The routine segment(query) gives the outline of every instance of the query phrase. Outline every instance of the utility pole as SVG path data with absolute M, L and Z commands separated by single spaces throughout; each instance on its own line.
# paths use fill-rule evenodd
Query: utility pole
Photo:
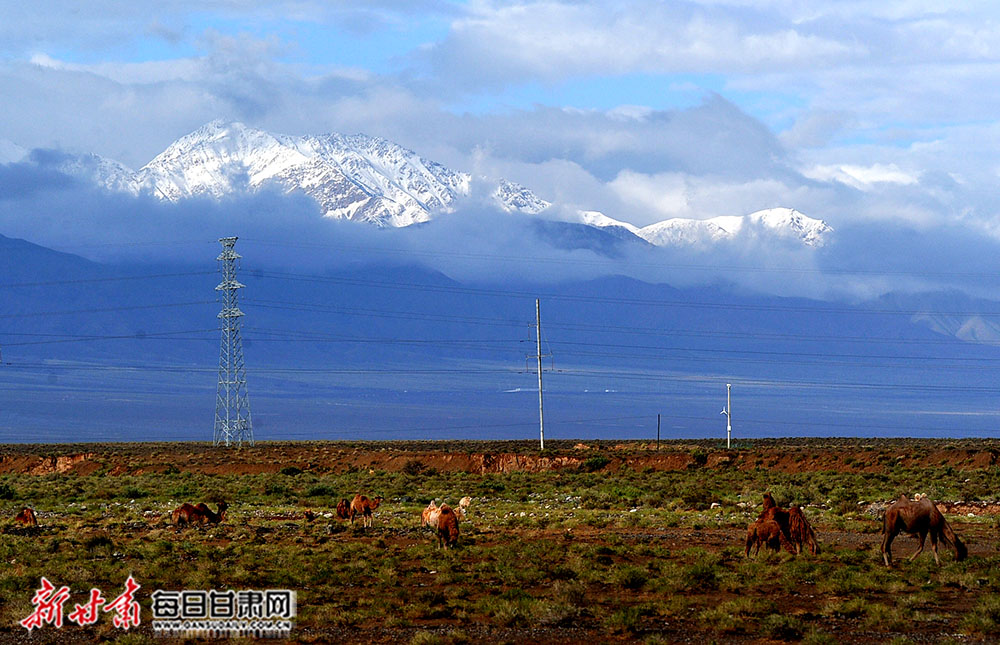
M 540 309 L 540 301 L 536 298 L 536 351 L 537 365 L 539 408 L 540 451 L 544 451 L 544 423 L 543 400 L 542 367 L 541 338 Z
M 660 418 L 661 416 L 658 412 L 657 417 L 657 437 L 656 448 L 657 452 L 659 450 L 660 440 Z
M 731 443 L 732 424 L 731 423 L 731 389 L 732 385 L 727 383 L 727 403 L 725 408 L 719 414 L 725 414 L 727 418 L 727 449 L 730 449 Z
M 221 332 L 221 342 L 213 444 L 217 446 L 223 445 L 227 447 L 234 445 L 241 447 L 245 442 L 250 446 L 254 445 L 251 416 L 246 383 L 246 376 L 241 337 L 241 317 L 245 314 L 238 308 L 238 290 L 245 287 L 236 280 L 237 261 L 242 257 L 233 250 L 238 237 L 219 238 L 223 248 L 218 258 L 223 280 L 216 288 L 222 299 L 222 308 L 218 316 Z

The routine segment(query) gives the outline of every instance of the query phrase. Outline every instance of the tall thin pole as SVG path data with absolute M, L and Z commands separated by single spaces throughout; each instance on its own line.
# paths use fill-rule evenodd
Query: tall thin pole
M 658 412 L 657 417 L 657 438 L 656 449 L 658 452 L 660 441 L 660 426 L 661 416 Z
M 540 301 L 536 298 L 536 350 L 539 400 L 539 416 L 540 438 L 540 450 L 544 451 L 544 423 L 543 400 L 542 367 L 541 337 L 540 314 Z
M 725 412 L 727 417 L 727 451 L 731 446 L 732 421 L 731 414 L 731 384 L 727 384 L 727 403 Z

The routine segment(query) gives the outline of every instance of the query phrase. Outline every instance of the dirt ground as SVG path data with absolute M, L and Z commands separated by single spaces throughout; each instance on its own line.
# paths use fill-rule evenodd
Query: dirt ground
M 69 473 L 87 475 L 100 471 L 113 475 L 155 473 L 175 468 L 182 472 L 214 474 L 248 474 L 275 473 L 290 466 L 318 473 L 368 468 L 396 472 L 415 461 L 440 471 L 477 473 L 541 472 L 577 469 L 595 454 L 608 457 L 608 470 L 684 470 L 696 464 L 703 467 L 748 470 L 759 468 L 790 473 L 829 471 L 864 473 L 882 472 L 891 467 L 917 468 L 947 465 L 958 470 L 991 468 L 1000 462 L 1000 440 L 834 439 L 744 440 L 728 452 L 715 441 L 665 441 L 658 447 L 654 442 L 550 441 L 546 451 L 540 454 L 534 441 L 327 442 L 260 442 L 252 448 L 215 449 L 208 443 L 51 444 L 0 444 L 0 474 L 28 473 L 32 474 Z
M 159 473 L 187 473 L 240 476 L 276 473 L 292 467 L 314 474 L 413 470 L 415 464 L 444 473 L 497 474 L 520 472 L 578 471 L 597 454 L 606 458 L 606 471 L 692 471 L 692 467 L 729 470 L 766 470 L 787 473 L 821 472 L 881 473 L 893 468 L 935 468 L 945 465 L 958 471 L 991 471 L 996 468 L 1000 442 L 901 440 L 801 440 L 748 442 L 733 452 L 721 450 L 716 442 L 665 442 L 658 449 L 650 442 L 556 442 L 542 455 L 528 442 L 263 443 L 253 448 L 217 450 L 206 444 L 88 444 L 0 446 L 0 475 L 131 476 Z M 628 605 L 655 607 L 671 601 L 674 593 L 641 586 L 627 591 L 613 584 L 588 582 L 586 590 L 587 605 L 578 618 L 555 625 L 527 621 L 504 624 L 480 618 L 420 617 L 400 626 L 383 620 L 347 625 L 306 624 L 295 627 L 294 641 L 322 643 L 549 643 L 560 645 L 589 642 L 766 643 L 801 640 L 806 634 L 772 637 L 753 629 L 715 629 L 707 627 L 702 613 L 745 596 L 740 591 L 711 589 L 683 593 L 686 604 L 681 610 L 643 616 L 632 629 L 608 629 L 604 618 L 622 607 L 625 593 Z M 903 630 L 879 629 L 871 620 L 828 612 L 829 595 L 817 590 L 822 581 L 807 578 L 754 586 L 751 596 L 773 602 L 780 610 L 810 625 L 820 624 L 828 642 L 875 643 L 993 642 L 988 634 L 960 632 L 959 623 L 986 594 L 995 594 L 994 582 L 966 579 L 944 583 L 899 582 L 893 591 L 864 591 L 866 600 L 891 606 L 901 594 L 929 595 L 934 599 L 919 610 L 928 615 Z M 647 553 L 684 553 L 692 549 L 723 555 L 722 566 L 731 572 L 740 567 L 745 529 L 688 526 L 602 527 L 583 525 L 572 528 L 509 528 L 479 520 L 467 534 L 480 554 L 508 546 L 513 541 L 579 545 L 608 550 L 607 566 L 627 565 L 658 570 Z M 418 527 L 385 520 L 366 533 L 338 528 L 331 538 L 316 526 L 301 528 L 299 516 L 275 514 L 246 521 L 266 539 L 280 535 L 300 545 L 305 555 L 332 540 L 399 553 L 428 542 L 428 534 Z M 845 530 L 819 522 L 815 527 L 824 552 L 861 555 L 872 569 L 881 538 L 872 517 L 864 530 Z M 240 545 L 238 529 L 226 526 L 212 532 L 165 533 L 139 524 L 117 528 L 116 541 L 208 541 L 220 548 Z M 86 643 L 113 639 L 121 634 L 82 629 L 26 633 L 20 629 L 0 628 L 0 643 Z M 994 559 L 1000 551 L 1000 539 L 995 522 L 961 524 L 960 532 L 972 559 Z M 437 573 L 426 560 L 411 558 L 396 564 L 399 584 L 417 594 L 440 586 Z M 964 516 L 995 516 L 1000 510 L 998 503 L 953 500 L 942 506 L 946 513 Z M 346 581 L 336 589 L 338 606 L 362 605 L 371 587 Z M 470 588 L 463 599 L 468 605 L 511 588 L 491 582 Z M 894 546 L 898 571 L 905 573 L 910 564 L 902 560 L 916 548 L 916 539 L 900 536 Z M 779 574 L 789 559 L 763 555 L 763 570 Z M 547 581 L 521 591 L 543 595 L 552 585 Z M 0 540 L 32 530 L 6 526 Z M 153 636 L 149 625 L 142 625 L 132 640 Z M 94 527 L 93 535 L 108 533 L 105 527 Z M 942 559 L 950 563 L 953 556 L 942 549 Z M 58 524 L 60 517 L 49 515 L 49 524 Z M 470 571 L 480 563 L 466 560 Z M 970 589 L 982 583 L 982 594 Z M 77 539 L 88 539 L 87 528 Z

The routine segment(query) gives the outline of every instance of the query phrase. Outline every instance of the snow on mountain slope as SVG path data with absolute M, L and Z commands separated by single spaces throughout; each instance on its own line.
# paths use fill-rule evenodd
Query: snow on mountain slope
M 326 216 L 364 221 L 380 226 L 401 227 L 430 220 L 434 213 L 449 211 L 457 198 L 469 195 L 472 175 L 454 171 L 384 139 L 362 135 L 333 134 L 297 137 L 271 134 L 236 123 L 214 121 L 177 141 L 138 172 L 136 178 L 138 188 L 172 200 L 201 194 L 216 197 L 241 191 L 254 191 L 268 185 L 275 185 L 286 192 L 301 191 L 315 199 Z M 497 203 L 504 210 L 537 213 L 550 205 L 523 187 L 502 180 L 493 195 Z
M 639 228 L 627 222 L 620 221 L 612 218 L 598 211 L 580 211 L 579 214 L 581 223 L 598 228 L 621 228 L 626 230 L 633 234 L 638 235 L 640 230 Z
M 791 208 L 775 208 L 755 212 L 745 216 L 723 216 L 702 220 L 682 218 L 672 218 L 640 228 L 613 219 L 596 211 L 582 211 L 579 216 L 582 222 L 595 227 L 625 227 L 639 237 L 656 246 L 681 246 L 708 245 L 742 236 L 765 234 L 798 241 L 810 247 L 819 247 L 826 243 L 826 236 L 834 230 L 822 220 L 810 218 Z
M 788 237 L 796 238 L 808 246 L 815 247 L 822 247 L 826 242 L 825 237 L 834 231 L 826 222 L 808 217 L 800 212 L 790 208 L 774 208 L 754 212 L 747 216 L 747 220 L 753 224 Z
M 216 120 L 177 140 L 137 172 L 97 155 L 66 155 L 56 164 L 61 171 L 87 179 L 107 191 L 151 195 L 173 201 L 196 196 L 216 198 L 270 188 L 287 193 L 301 192 L 315 200 L 324 216 L 366 222 L 382 227 L 403 227 L 431 220 L 435 214 L 453 210 L 458 199 L 472 195 L 473 176 L 452 170 L 385 139 L 363 135 L 332 134 L 301 136 L 282 135 Z M 774 208 L 740 216 L 725 216 L 702 220 L 673 218 L 641 228 L 596 211 L 578 211 L 578 223 L 613 233 L 620 239 L 639 239 L 656 246 L 703 246 L 740 237 L 767 236 L 795 240 L 809 247 L 821 247 L 832 230 L 825 222 L 807 217 L 792 208 Z M 492 202 L 507 212 L 539 214 L 552 205 L 521 185 L 502 179 L 487 183 Z M 28 154 L 24 150 L 0 141 L 0 164 L 4 159 L 21 160 Z
M 131 169 L 116 161 L 93 154 L 83 154 L 85 155 L 65 156 L 56 166 L 59 171 L 76 177 L 88 179 L 101 188 L 111 192 L 126 192 L 137 194 L 137 190 L 135 182 L 136 175 Z

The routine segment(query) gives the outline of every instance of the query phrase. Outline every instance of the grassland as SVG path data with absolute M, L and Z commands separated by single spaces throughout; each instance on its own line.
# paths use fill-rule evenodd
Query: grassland
M 328 443 L 268 444 L 241 451 L 221 451 L 202 444 L 109 444 L 0 446 L 0 642 L 23 642 L 27 634 L 17 623 L 32 611 L 31 598 L 42 576 L 75 592 L 67 606 L 83 602 L 91 587 L 116 595 L 130 573 L 141 585 L 144 625 L 126 634 L 104 619 L 94 627 L 41 628 L 32 633 L 33 642 L 160 642 L 149 629 L 149 593 L 154 589 L 295 589 L 299 611 L 292 637 L 295 642 L 465 643 L 476 642 L 883 642 L 887 643 L 995 641 L 1000 637 L 1000 564 L 996 491 L 1000 445 L 989 441 L 802 440 L 744 443 L 730 453 L 711 442 L 668 442 L 655 452 L 649 444 L 559 443 L 542 455 L 526 443 Z M 959 563 L 944 549 L 940 568 L 928 553 L 911 563 L 903 560 L 917 542 L 904 536 L 894 543 L 898 566 L 886 570 L 878 553 L 881 508 L 900 493 L 919 493 L 960 505 L 948 518 L 970 548 L 970 559 Z M 782 503 L 803 505 L 823 545 L 820 555 L 761 554 L 756 560 L 743 557 L 742 538 L 766 490 Z M 432 498 L 456 503 L 465 494 L 474 499 L 457 548 L 441 552 L 430 532 L 420 527 L 419 512 Z M 178 530 L 168 524 L 169 511 L 182 502 L 230 503 L 227 519 L 218 526 Z M 370 530 L 353 527 L 331 515 L 336 502 L 357 492 L 386 497 Z M 39 528 L 16 527 L 11 519 L 24 504 L 38 511 Z M 311 522 L 302 517 L 306 508 L 321 514 Z

